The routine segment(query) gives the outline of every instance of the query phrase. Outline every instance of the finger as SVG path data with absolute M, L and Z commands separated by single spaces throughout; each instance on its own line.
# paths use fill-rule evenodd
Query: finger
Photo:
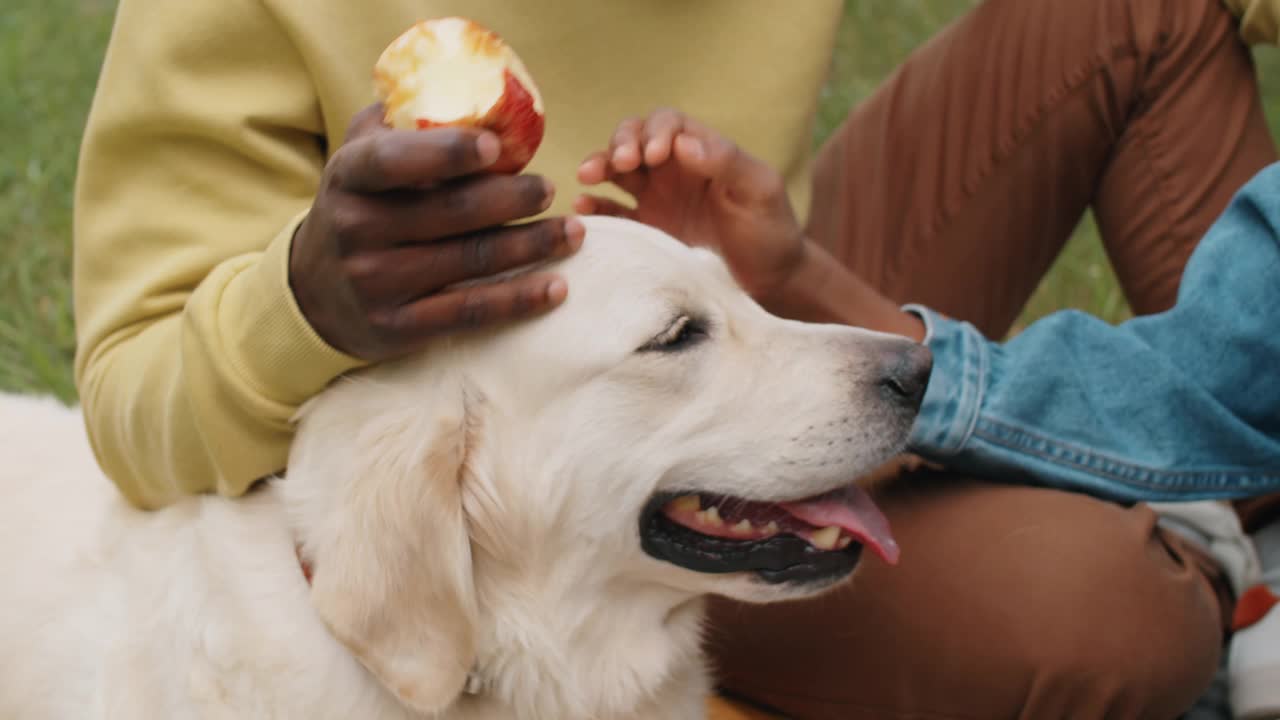
M 682 169 L 705 178 L 722 183 L 725 190 L 738 200 L 749 201 L 768 199 L 779 191 L 780 176 L 767 165 L 741 150 L 737 145 L 722 136 L 699 125 L 690 119 L 673 143 L 673 154 Z
M 550 219 L 521 225 L 496 228 L 437 243 L 406 246 L 354 256 L 346 261 L 348 276 L 359 294 L 369 305 L 405 304 L 459 283 L 486 278 L 521 267 L 568 256 L 580 249 L 586 231 L 579 218 Z
M 732 170 L 740 152 L 736 145 L 721 135 L 690 119 L 673 141 L 673 154 L 683 168 L 708 179 L 720 177 Z
M 633 196 L 640 196 L 649 185 L 650 177 L 649 169 L 643 166 L 631 171 L 622 173 L 610 170 L 608 174 L 608 180 L 613 184 Z
M 606 215 L 631 219 L 635 219 L 635 210 L 612 199 L 600 196 L 583 194 L 576 198 L 573 204 L 575 212 L 585 215 Z
M 427 187 L 484 170 L 496 160 L 500 151 L 500 141 L 491 133 L 468 128 L 436 128 L 427 130 L 386 130 L 379 132 L 370 132 L 343 145 L 331 158 L 329 170 L 331 181 L 341 189 L 352 192 L 370 193 L 402 188 Z
M 609 170 L 609 154 L 604 151 L 597 151 L 588 156 L 577 169 L 577 178 L 583 185 L 596 185 L 607 181 Z
M 589 156 L 578 168 L 577 175 L 580 182 L 588 186 L 600 184 L 604 182 L 611 182 L 632 195 L 636 195 L 643 191 L 648 182 L 648 175 L 646 167 L 639 166 L 634 170 L 627 172 L 617 172 L 612 168 L 608 153 L 604 152 L 597 152 Z
M 670 109 L 661 109 L 652 114 L 646 122 L 644 132 L 644 142 L 643 155 L 644 163 L 650 167 L 656 167 L 665 162 L 671 155 L 673 138 L 682 130 L 684 118 L 680 113 Z
M 610 164 L 613 171 L 619 173 L 624 173 L 633 171 L 640 167 L 642 160 L 640 144 L 640 137 L 643 130 L 643 120 L 639 118 L 631 118 L 621 122 L 611 139 L 609 152 Z
M 388 129 L 384 122 L 385 108 L 381 103 L 375 103 L 364 108 L 355 114 L 350 122 L 346 133 L 344 142 L 349 142 L 354 139 L 374 131 Z
M 416 190 L 380 196 L 356 196 L 348 199 L 348 206 L 358 208 L 356 212 L 334 214 L 339 246 L 350 252 L 435 241 L 502 225 L 539 214 L 549 207 L 554 197 L 554 187 L 544 178 L 534 175 L 496 175 L 486 174 L 429 190 Z
M 563 279 L 556 275 L 547 273 L 533 273 L 498 282 L 462 288 L 435 295 L 395 308 L 376 320 L 377 329 L 392 342 L 404 346 L 417 345 L 440 334 L 491 326 L 528 318 L 547 311 L 562 303 L 567 296 L 568 288 Z

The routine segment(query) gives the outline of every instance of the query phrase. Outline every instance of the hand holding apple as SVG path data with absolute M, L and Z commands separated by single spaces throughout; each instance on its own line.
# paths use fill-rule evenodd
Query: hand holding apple
M 769 297 L 785 286 L 806 255 L 807 245 L 779 173 L 737 147 L 733 142 L 706 126 L 674 110 L 658 110 L 646 118 L 627 119 L 618 126 L 607 149 L 591 154 L 578 169 L 578 179 L 587 186 L 610 182 L 634 197 L 634 209 L 597 195 L 581 195 L 574 203 L 575 211 L 628 217 L 662 229 L 689 244 L 714 248 L 723 256 L 741 287 L 758 299 Z
M 498 281 L 474 283 L 502 272 L 570 254 L 581 245 L 584 229 L 577 219 L 554 218 L 518 225 L 506 224 L 547 210 L 555 191 L 549 182 L 535 175 L 514 175 L 532 156 L 542 135 L 541 104 L 531 79 L 501 41 L 458 20 L 419 24 L 391 45 L 378 63 L 376 82 L 390 104 L 374 104 L 356 115 L 344 143 L 329 159 L 310 212 L 296 232 L 290 249 L 289 283 L 300 310 L 314 330 L 334 348 L 370 362 L 411 353 L 433 335 L 525 318 L 555 307 L 568 291 L 561 277 L 545 272 L 524 273 Z M 495 95 L 495 78 L 501 77 L 502 90 Z

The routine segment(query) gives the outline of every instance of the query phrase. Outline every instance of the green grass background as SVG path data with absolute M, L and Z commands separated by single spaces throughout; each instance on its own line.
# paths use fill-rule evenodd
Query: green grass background
M 5 0 L 0 16 L 0 195 L 0 388 L 54 393 L 70 401 L 75 395 L 69 368 L 75 344 L 70 309 L 70 265 L 71 195 L 80 137 L 113 16 L 115 0 Z M 972 4 L 975 0 L 848 0 L 833 75 L 821 109 L 819 133 L 824 137 L 854 104 L 869 94 L 914 47 Z M 1115 322 L 1128 313 L 1089 220 L 1085 220 L 1024 312 L 1023 323 L 1062 307 L 1082 308 Z M 1258 53 L 1264 97 L 1274 132 L 1280 125 L 1280 53 L 1269 49 Z

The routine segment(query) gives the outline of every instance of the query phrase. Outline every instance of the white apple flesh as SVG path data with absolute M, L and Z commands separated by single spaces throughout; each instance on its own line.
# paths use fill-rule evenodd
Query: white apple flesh
M 419 22 L 388 45 L 374 67 L 376 94 L 385 107 L 384 121 L 394 129 L 420 129 L 463 126 L 489 129 L 500 139 L 502 149 L 497 161 L 488 169 L 496 173 L 517 173 L 528 165 L 541 142 L 545 126 L 542 99 L 528 71 L 513 50 L 498 35 L 469 20 L 453 17 Z

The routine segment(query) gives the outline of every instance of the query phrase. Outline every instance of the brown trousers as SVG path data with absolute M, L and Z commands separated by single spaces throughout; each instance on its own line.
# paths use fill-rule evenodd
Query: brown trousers
M 872 98 L 856 109 L 820 154 L 810 232 L 860 275 L 898 302 L 916 301 L 972 322 L 991 337 L 1002 337 L 1088 207 L 1093 207 L 1108 254 L 1134 312 L 1151 313 L 1172 306 L 1183 266 L 1196 243 L 1241 185 L 1277 157 L 1262 114 L 1251 60 L 1220 0 L 987 0 L 915 53 Z M 714 602 L 710 647 L 726 693 L 798 718 L 1056 719 L 1175 718 L 1207 687 L 1219 660 L 1230 597 L 1214 564 L 1158 526 L 1149 507 L 1124 508 L 1081 495 L 934 473 L 894 479 L 878 491 L 902 547 L 902 563 L 893 569 L 868 556 L 851 586 L 814 601 L 763 607 Z

